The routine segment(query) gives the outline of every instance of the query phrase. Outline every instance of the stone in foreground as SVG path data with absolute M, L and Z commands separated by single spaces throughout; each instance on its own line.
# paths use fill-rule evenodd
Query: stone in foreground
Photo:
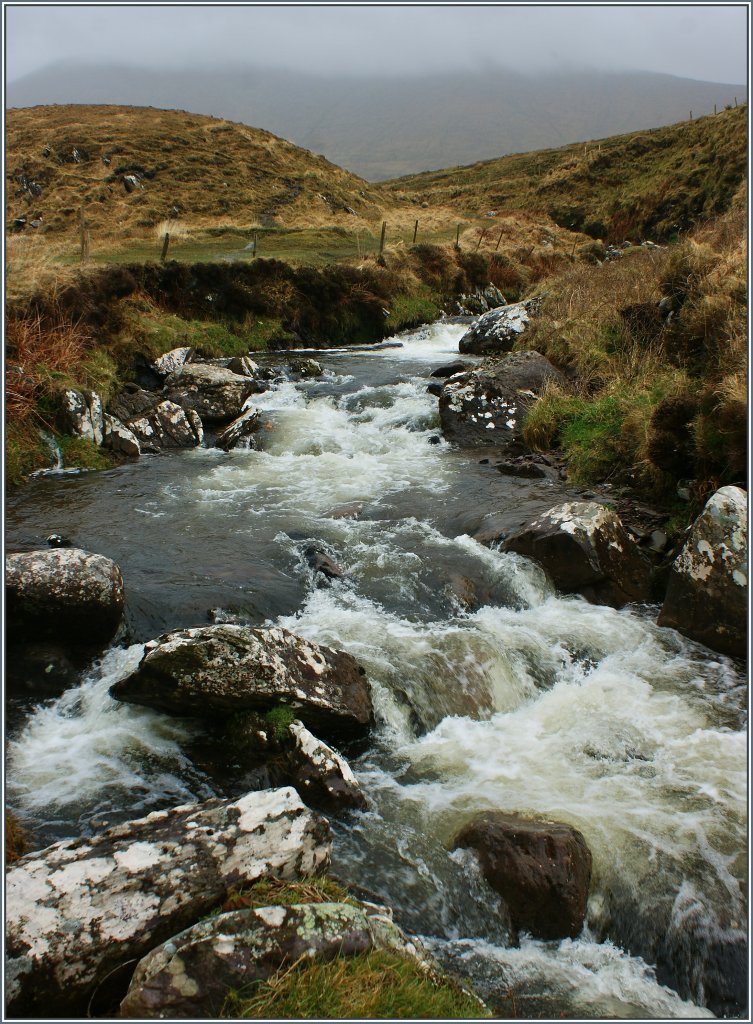
M 65 841 L 20 859 L 6 875 L 7 970 L 6 977 L 7 1013 L 12 1016 L 84 1015 L 89 999 L 114 969 L 143 954 L 192 923 L 220 902 L 231 887 L 246 885 L 268 874 L 291 879 L 325 871 L 331 850 L 327 821 L 305 807 L 293 788 L 250 793 L 235 801 L 213 800 L 152 813 L 145 818 L 117 826 L 92 839 Z
M 500 812 L 489 812 L 480 815 L 462 829 L 453 840 L 453 848 L 471 848 L 477 852 L 484 876 L 491 887 L 502 896 L 509 910 L 511 921 L 516 930 L 529 932 L 533 937 L 544 939 L 574 938 L 581 932 L 585 917 L 591 873 L 592 856 L 581 833 L 567 824 L 527 820 L 519 816 Z
M 530 524 L 508 538 L 501 549 L 518 553 L 539 562 L 553 581 L 556 588 L 565 593 L 579 593 L 593 603 L 621 607 L 630 601 L 646 601 L 650 599 L 650 566 L 613 511 L 595 502 L 573 502 L 552 508 Z
M 273 906 L 228 912 L 198 924 L 177 935 L 148 954 L 138 965 L 120 1011 L 122 1017 L 154 1019 L 199 1019 L 216 1018 L 229 991 L 269 977 L 282 967 L 302 958 L 328 961 L 340 956 L 351 956 L 381 947 L 413 958 L 430 969 L 428 958 L 417 941 L 408 939 L 391 920 L 387 909 L 368 904 L 357 906 L 340 903 Z
M 687 541 L 671 569 L 666 596 L 658 620 L 659 626 L 669 626 L 719 652 L 744 658 L 747 650 L 747 600 L 748 590 L 747 567 L 748 548 L 747 529 L 747 493 L 737 486 L 726 486 L 717 491 L 709 500 L 693 526 Z
M 521 454 L 529 451 L 523 440 L 523 427 L 528 411 L 550 381 L 564 388 L 568 386 L 564 375 L 538 352 L 512 352 L 494 364 L 450 377 L 444 385 L 439 398 L 439 412 L 443 434 L 449 440 L 465 446 L 481 445 L 499 448 L 511 454 Z
M 124 605 L 124 586 L 119 567 L 108 558 L 76 548 L 56 548 L 6 555 L 6 605 L 8 625 L 15 640 L 25 637 L 55 637 L 73 644 L 103 644 L 114 636 L 122 620 Z
M 180 715 L 221 716 L 241 711 L 265 712 L 282 703 L 293 710 L 306 726 L 327 739 L 348 739 L 365 734 L 374 718 L 369 687 L 364 671 L 352 656 L 308 641 L 281 628 L 257 629 L 231 624 L 219 624 L 168 633 L 146 645 L 141 663 L 135 673 L 115 684 L 110 691 L 114 698 Z

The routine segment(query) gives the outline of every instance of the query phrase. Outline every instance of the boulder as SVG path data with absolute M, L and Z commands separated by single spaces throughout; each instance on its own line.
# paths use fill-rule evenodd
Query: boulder
M 121 1017 L 144 1019 L 215 1019 L 228 992 L 269 977 L 281 968 L 302 958 L 328 961 L 340 956 L 353 956 L 374 949 L 385 948 L 415 959 L 428 968 L 428 959 L 417 940 L 409 940 L 392 921 L 386 909 L 370 904 L 321 903 L 272 906 L 230 911 L 194 925 L 153 950 L 138 964 L 129 989 L 119 1008 Z
M 152 364 L 153 369 L 162 377 L 165 378 L 171 374 L 179 371 L 192 356 L 194 351 L 192 347 L 179 347 L 165 353 L 156 359 Z
M 252 408 L 248 408 L 216 437 L 215 443 L 216 447 L 228 451 L 238 447 L 254 448 L 255 444 L 253 436 L 260 426 L 260 413 Z
M 477 816 L 456 835 L 452 848 L 471 848 L 477 852 L 483 874 L 490 886 L 501 895 L 507 906 L 513 926 L 516 930 L 529 932 L 534 938 L 547 939 L 575 938 L 581 932 L 585 917 L 591 874 L 592 859 L 590 851 L 581 833 L 567 824 L 528 820 L 516 815 L 499 812 L 489 812 Z
M 500 447 L 513 454 L 521 454 L 527 451 L 522 432 L 527 412 L 549 382 L 566 388 L 567 380 L 545 357 L 535 352 L 516 352 L 505 356 L 495 364 L 454 376 L 447 380 L 440 395 L 439 412 L 443 433 L 447 439 L 466 446 L 479 445 Z
M 203 363 L 189 363 L 166 378 L 167 398 L 187 410 L 193 410 L 204 420 L 214 422 L 228 422 L 240 416 L 244 409 L 245 401 L 256 389 L 253 381 L 224 367 Z
M 96 392 L 70 389 L 63 392 L 63 405 L 62 416 L 64 428 L 68 433 L 91 440 L 96 445 L 102 445 L 104 433 L 104 417 L 101 399 Z
M 227 367 L 230 371 L 238 375 L 251 378 L 255 378 L 259 372 L 259 366 L 248 356 L 236 356 L 228 360 Z
M 658 620 L 658 625 L 671 627 L 717 651 L 738 657 L 745 657 L 747 649 L 747 562 L 748 552 L 747 529 L 747 493 L 737 486 L 724 486 L 713 495 L 693 525 L 688 539 L 671 568 L 666 595 Z
M 317 738 L 299 721 L 294 721 L 289 727 L 289 731 L 295 742 L 294 765 L 291 781 L 306 803 L 332 814 L 351 809 L 365 810 L 367 805 L 360 787 L 347 762 L 339 753 Z
M 515 552 L 538 561 L 553 581 L 556 588 L 564 593 L 579 593 L 593 603 L 620 607 L 630 601 L 648 601 L 650 597 L 650 565 L 625 529 L 615 512 L 597 502 L 573 502 L 554 507 L 504 541 L 501 550 Z
M 293 709 L 306 726 L 326 738 L 349 738 L 366 734 L 374 716 L 366 673 L 350 655 L 321 646 L 279 628 L 257 629 L 231 624 L 217 624 L 168 633 L 146 645 L 141 663 L 133 674 L 114 685 L 109 692 L 118 700 L 141 704 L 179 715 L 224 716 L 240 711 L 267 711 L 281 704 Z
M 235 801 L 212 800 L 155 812 L 144 818 L 115 827 L 91 839 L 67 840 L 20 859 L 6 875 L 6 1009 L 10 1016 L 84 1015 L 90 997 L 115 969 L 190 925 L 226 897 L 229 888 L 243 886 L 269 874 L 292 879 L 321 872 L 329 862 L 330 838 L 326 821 L 305 807 L 293 789 L 250 793 Z
M 444 379 L 472 369 L 472 363 L 465 361 L 458 360 L 445 364 L 435 369 L 430 375 L 433 378 L 437 378 Z
M 290 359 L 288 364 L 293 375 L 307 378 L 320 377 L 323 373 L 323 369 L 319 362 L 311 358 L 305 357 Z
M 181 449 L 199 447 L 203 441 L 203 426 L 200 416 L 192 409 L 184 409 L 172 401 L 166 400 L 154 405 L 143 415 L 128 421 L 126 426 L 137 438 L 143 451 L 158 452 L 164 449 Z
M 103 446 L 118 454 L 134 459 L 140 457 L 141 449 L 139 441 L 135 434 L 116 417 L 106 414 L 104 418 Z
M 342 569 L 323 547 L 315 544 L 309 544 L 304 548 L 303 555 L 307 563 L 314 573 L 317 586 L 327 585 L 331 580 L 341 578 L 345 575 Z
M 72 644 L 96 644 L 108 642 L 116 632 L 122 620 L 124 605 L 124 591 L 123 580 L 118 566 L 108 558 L 76 548 L 48 549 L 6 555 L 6 610 L 9 627 L 13 630 L 14 639 L 43 637 L 60 639 Z
M 322 516 L 326 518 L 337 519 L 357 519 L 361 516 L 364 507 L 364 503 L 359 501 L 354 501 L 336 505 L 323 512 Z
M 462 353 L 485 355 L 496 353 L 510 352 L 530 321 L 529 302 L 520 302 L 491 309 L 480 317 L 459 341 L 458 349 Z

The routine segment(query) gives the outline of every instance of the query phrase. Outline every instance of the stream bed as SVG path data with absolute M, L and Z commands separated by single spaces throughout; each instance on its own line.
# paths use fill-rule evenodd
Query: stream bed
M 500 1017 L 680 1018 L 743 1014 L 747 978 L 746 922 L 747 684 L 740 665 L 655 624 L 656 608 L 631 606 L 620 611 L 557 595 L 536 564 L 477 544 L 470 535 L 487 526 L 510 532 L 552 506 L 578 496 L 560 482 L 504 477 L 477 452 L 456 451 L 440 437 L 436 399 L 425 390 L 430 370 L 455 358 L 463 326 L 439 324 L 400 337 L 401 347 L 319 352 L 323 378 L 279 385 L 253 399 L 263 416 L 258 450 L 223 452 L 212 447 L 153 457 L 103 473 L 39 478 L 8 499 L 5 543 L 10 551 L 43 547 L 50 532 L 117 562 L 125 578 L 130 646 L 116 646 L 83 672 L 80 684 L 47 701 L 11 692 L 7 801 L 31 822 L 40 844 L 91 832 L 160 807 L 216 795 L 216 786 L 187 756 L 202 725 L 113 701 L 107 689 L 136 666 L 145 642 L 170 629 L 205 624 L 210 609 L 224 609 L 256 625 L 273 623 L 356 656 L 371 680 L 378 725 L 367 748 L 350 758 L 370 808 L 334 824 L 333 872 L 389 902 L 399 924 L 422 937 L 439 961 L 472 982 Z M 567 822 L 583 832 L 595 862 L 586 928 L 575 940 L 508 942 L 504 913 L 468 851 L 447 852 L 453 835 L 476 811 L 498 809 Z M 326 547 L 346 574 L 318 589 L 303 552 L 311 541 Z M 358 502 L 358 518 L 338 518 L 338 506 Z

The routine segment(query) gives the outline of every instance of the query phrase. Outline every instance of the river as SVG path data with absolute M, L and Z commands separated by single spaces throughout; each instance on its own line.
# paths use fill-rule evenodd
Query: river
M 469 535 L 486 526 L 510 531 L 573 494 L 561 482 L 504 477 L 477 452 L 454 451 L 439 434 L 436 399 L 425 391 L 429 371 L 455 357 L 464 327 L 439 324 L 400 338 L 401 347 L 322 352 L 323 378 L 279 385 L 254 399 L 264 416 L 259 449 L 225 453 L 213 448 L 153 457 L 103 473 L 39 478 L 7 500 L 6 544 L 11 551 L 40 547 L 52 531 L 118 562 L 126 583 L 130 647 L 114 647 L 85 672 L 79 685 L 39 704 L 27 695 L 13 696 L 7 770 L 7 800 L 33 822 L 41 842 L 87 833 L 162 806 L 215 795 L 218 787 L 187 755 L 202 725 L 113 701 L 107 688 L 137 665 L 144 642 L 169 629 L 206 623 L 209 608 L 227 609 L 254 624 L 273 623 L 356 656 L 371 679 L 378 724 L 369 747 L 351 760 L 370 809 L 335 825 L 334 873 L 385 898 L 403 926 L 422 936 L 439 960 L 470 979 L 501 1017 L 684 1018 L 743 1012 L 727 990 L 746 988 L 746 676 L 737 664 L 654 624 L 656 608 L 634 606 L 620 611 L 557 595 L 537 565 L 477 544 Z M 595 859 L 587 925 L 576 940 L 508 943 L 504 915 L 468 852 L 447 852 L 452 835 L 474 812 L 491 807 L 569 822 L 583 833 Z M 328 548 L 347 575 L 318 589 L 302 551 L 313 541 Z M 338 505 L 361 502 L 359 518 L 332 518 Z

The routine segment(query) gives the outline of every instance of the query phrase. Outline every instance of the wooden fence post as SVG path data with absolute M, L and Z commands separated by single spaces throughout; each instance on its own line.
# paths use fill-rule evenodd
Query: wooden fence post
M 689 113 L 689 118 L 692 122 L 693 118 L 693 114 L 692 109 Z
M 252 258 L 256 258 L 257 254 L 258 240 L 258 232 L 255 231 L 253 237 L 253 245 Z
M 81 263 L 85 263 L 89 259 L 90 241 L 90 237 L 83 206 L 80 209 L 80 236 L 81 258 Z
M 717 112 L 717 105 L 715 102 L 714 107 L 714 113 L 716 116 Z
M 379 255 L 380 259 L 383 258 L 383 251 L 385 242 L 386 226 L 386 221 L 383 221 L 382 224 L 380 242 L 379 251 Z
M 170 240 L 170 236 L 168 232 L 166 232 L 164 237 L 160 260 L 161 262 L 165 262 L 167 255 Z
M 457 227 L 455 248 L 458 249 L 460 248 L 459 243 L 460 230 L 460 226 L 459 223 Z
M 417 233 L 419 222 L 418 218 L 417 220 L 416 218 L 414 229 L 413 238 L 413 244 L 415 244 L 416 243 Z
M 503 229 L 501 227 L 499 237 L 497 243 L 495 247 L 495 252 L 498 250 L 503 236 Z
M 487 231 L 486 227 L 482 231 L 476 246 L 476 251 L 478 251 Z

